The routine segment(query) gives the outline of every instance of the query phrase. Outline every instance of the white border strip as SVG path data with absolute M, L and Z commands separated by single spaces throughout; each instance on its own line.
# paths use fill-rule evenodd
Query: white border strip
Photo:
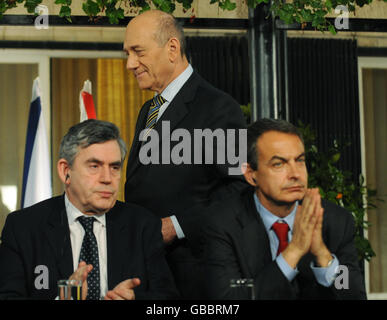
M 359 97 L 360 131 L 361 154 L 362 172 L 366 182 L 366 175 L 365 152 L 365 141 L 364 118 L 364 104 L 363 100 L 364 96 L 363 89 L 363 80 L 362 73 L 363 69 L 387 69 L 387 58 L 381 57 L 358 57 L 358 77 Z M 369 263 L 365 261 L 365 280 L 367 295 L 369 300 L 387 300 L 387 293 L 370 293 L 370 276 Z M 368 230 L 364 230 L 364 234 L 367 239 L 368 237 Z M 367 211 L 364 218 L 366 219 L 368 218 Z

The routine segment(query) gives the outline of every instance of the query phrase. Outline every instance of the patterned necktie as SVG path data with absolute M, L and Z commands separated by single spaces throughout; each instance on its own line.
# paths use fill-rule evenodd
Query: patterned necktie
M 80 254 L 79 262 L 84 261 L 88 264 L 91 264 L 93 267 L 92 271 L 88 275 L 87 279 L 88 289 L 87 300 L 100 300 L 100 281 L 99 264 L 98 247 L 97 243 L 96 238 L 93 232 L 93 224 L 96 218 L 92 217 L 88 217 L 82 216 L 78 218 L 85 231 L 81 249 Z
M 288 243 L 288 235 L 289 227 L 287 223 L 286 222 L 282 222 L 276 221 L 272 226 L 272 228 L 276 234 L 279 240 L 279 244 L 277 252 L 277 256 L 287 247 Z
M 145 129 L 147 129 L 146 133 L 144 137 L 147 137 L 151 129 L 155 126 L 160 107 L 167 101 L 160 95 L 156 95 L 152 100 L 149 110 L 146 124 Z

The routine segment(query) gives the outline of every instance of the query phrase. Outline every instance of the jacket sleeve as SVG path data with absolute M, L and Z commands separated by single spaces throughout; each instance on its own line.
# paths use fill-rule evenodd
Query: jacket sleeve
M 27 298 L 27 293 L 25 275 L 25 271 L 23 267 L 23 261 L 20 252 L 20 247 L 15 237 L 15 233 L 14 214 L 8 214 L 2 233 L 0 248 L 0 299 L 8 299 Z
M 328 217 L 331 223 L 326 238 L 330 250 L 338 257 L 339 265 L 338 274 L 333 284 L 330 288 L 337 299 L 348 299 L 352 300 L 359 299 L 366 299 L 366 295 L 363 275 L 360 269 L 360 262 L 358 258 L 357 250 L 355 244 L 355 224 L 351 213 L 340 207 L 330 204 L 324 204 L 327 206 L 325 210 L 330 213 L 330 217 Z
M 161 233 L 161 220 L 153 218 L 148 220 L 143 230 L 143 239 L 142 243 L 145 256 L 145 262 L 147 278 L 147 283 L 142 283 L 141 289 L 134 288 L 136 300 L 151 300 L 158 299 L 156 300 L 174 299 L 178 298 L 178 293 L 170 270 L 165 258 L 164 246 Z
M 207 299 L 234 300 L 269 299 L 296 299 L 296 293 L 294 284 L 288 281 L 279 268 L 275 261 L 270 261 L 252 272 L 247 268 L 246 258 L 239 243 L 237 234 L 230 229 L 238 227 L 227 222 L 231 227 L 222 227 L 223 223 L 215 223 L 215 221 L 210 222 L 203 228 L 201 244 L 203 249 L 201 277 L 205 287 L 204 290 Z M 231 287 L 230 282 L 233 279 L 252 279 L 254 284 L 254 288 L 248 287 Z
M 196 246 L 198 240 L 197 236 L 205 220 L 208 207 L 216 201 L 221 201 L 227 199 L 234 194 L 240 192 L 245 189 L 248 185 L 241 172 L 240 168 L 247 150 L 246 143 L 246 124 L 239 105 L 229 96 L 221 95 L 213 104 L 212 111 L 207 120 L 205 127 L 211 129 L 214 133 L 217 129 L 221 129 L 225 134 L 225 139 L 224 144 L 219 142 L 215 137 L 213 145 L 211 145 L 213 157 L 213 164 L 207 167 L 208 173 L 212 181 L 217 181 L 216 185 L 209 196 L 208 201 L 200 203 L 182 212 L 177 212 L 176 217 L 187 239 L 192 246 Z M 202 155 L 209 151 L 204 149 L 208 147 L 203 145 Z M 224 155 L 224 159 L 218 158 L 218 155 Z M 204 164 L 206 160 L 202 160 Z

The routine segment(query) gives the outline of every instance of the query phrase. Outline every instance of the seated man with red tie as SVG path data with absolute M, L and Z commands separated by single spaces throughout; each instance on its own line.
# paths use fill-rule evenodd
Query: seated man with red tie
M 211 208 L 207 224 L 203 229 L 202 239 L 203 253 L 203 270 L 205 290 L 208 299 L 250 299 L 252 296 L 257 299 L 366 299 L 363 277 L 360 271 L 354 240 L 354 221 L 350 212 L 332 203 L 321 199 L 318 189 L 307 189 L 308 176 L 305 160 L 305 151 L 302 136 L 293 125 L 283 120 L 260 119 L 248 128 L 248 138 L 247 163 L 243 167 L 245 179 L 253 187 L 226 202 L 216 204 Z M 253 295 L 248 288 L 230 286 L 231 279 L 252 279 L 254 284 Z

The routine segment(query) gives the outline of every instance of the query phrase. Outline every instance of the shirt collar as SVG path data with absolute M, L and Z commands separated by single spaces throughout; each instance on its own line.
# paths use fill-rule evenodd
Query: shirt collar
M 86 216 L 72 204 L 68 198 L 66 192 L 65 194 L 65 204 L 69 225 L 70 225 L 76 222 L 79 216 Z M 92 216 L 104 226 L 106 225 L 106 219 L 105 214 L 100 214 L 98 215 L 96 214 Z
M 290 214 L 283 218 L 280 218 L 272 213 L 263 206 L 259 200 L 255 192 L 254 195 L 254 199 L 256 207 L 257 210 L 264 224 L 266 231 L 270 231 L 271 228 L 273 224 L 274 223 L 279 220 L 285 221 L 288 225 L 290 230 L 292 231 L 293 226 L 296 212 L 297 210 L 298 205 L 298 201 L 296 201 L 296 203 L 293 209 Z
M 189 64 L 187 68 L 175 79 L 163 90 L 161 94 L 164 99 L 169 102 L 171 102 L 176 95 L 185 83 L 189 78 L 193 72 L 193 67 Z

